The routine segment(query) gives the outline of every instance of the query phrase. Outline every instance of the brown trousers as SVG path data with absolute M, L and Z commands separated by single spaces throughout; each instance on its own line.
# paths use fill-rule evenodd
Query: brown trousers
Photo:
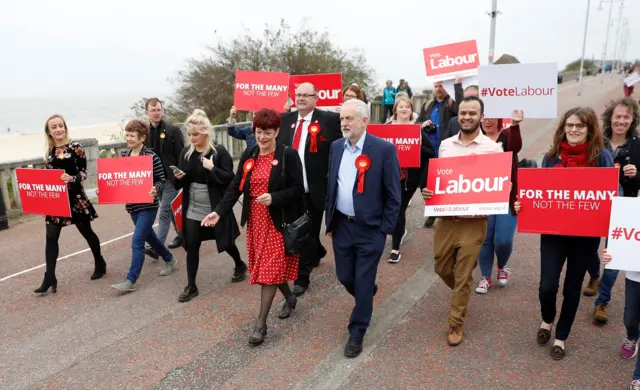
M 438 218 L 435 226 L 434 245 L 435 271 L 453 292 L 449 321 L 450 326 L 463 326 L 473 283 L 473 272 L 478 262 L 478 256 L 487 233 L 487 219 L 466 219 L 454 220 Z

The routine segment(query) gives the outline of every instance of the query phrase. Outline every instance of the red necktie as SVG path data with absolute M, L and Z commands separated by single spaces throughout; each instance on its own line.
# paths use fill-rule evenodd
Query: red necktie
M 293 139 L 292 146 L 295 150 L 299 149 L 301 139 L 301 135 L 303 130 L 304 119 L 300 119 L 300 122 L 297 128 Z

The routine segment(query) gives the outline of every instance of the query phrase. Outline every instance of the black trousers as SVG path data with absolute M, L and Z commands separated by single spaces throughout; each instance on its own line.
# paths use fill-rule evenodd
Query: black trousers
M 593 253 L 597 251 L 600 243 L 600 238 L 551 235 L 541 235 L 541 269 L 539 291 L 539 297 L 543 322 L 553 323 L 556 316 L 556 299 L 562 270 L 566 260 L 567 266 L 563 288 L 563 299 L 560 316 L 556 326 L 556 339 L 565 341 L 568 337 L 579 306 L 584 278 L 590 263 Z
M 309 194 L 304 194 L 304 205 L 306 210 L 309 215 L 311 222 L 311 229 L 309 242 L 300 253 L 299 262 L 299 268 L 298 277 L 294 284 L 307 288 L 310 283 L 310 275 L 313 269 L 318 266 L 321 258 L 326 254 L 326 250 L 320 242 L 320 234 L 324 211 L 315 207 Z
M 409 203 L 411 199 L 417 188 L 416 186 L 407 186 L 403 180 L 401 187 L 401 207 L 400 212 L 396 226 L 394 231 L 392 235 L 392 250 L 399 250 L 402 238 L 404 234 L 406 227 L 406 212 Z
M 46 237 L 45 252 L 46 272 L 49 273 L 53 278 L 55 275 L 55 270 L 59 253 L 59 238 L 63 226 L 49 223 L 46 226 Z M 90 222 L 78 222 L 74 224 L 78 230 L 88 243 L 94 257 L 95 264 L 97 265 L 103 261 L 99 239 L 95 232 L 92 229 Z
M 393 109 L 394 105 L 393 104 L 389 105 L 385 104 L 384 106 L 383 104 L 383 124 L 386 123 L 387 119 L 390 118 L 393 114 Z

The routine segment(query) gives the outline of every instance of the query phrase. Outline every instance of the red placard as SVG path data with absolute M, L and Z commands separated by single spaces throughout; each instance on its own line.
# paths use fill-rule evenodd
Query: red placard
M 289 74 L 287 73 L 246 71 L 237 70 L 235 80 L 234 105 L 237 110 L 248 111 L 255 111 L 266 108 L 281 111 L 287 102 L 288 96 Z
M 289 80 L 289 85 L 290 97 L 293 101 L 293 107 L 295 107 L 295 90 L 297 86 L 303 83 L 308 82 L 314 85 L 318 92 L 318 96 L 317 107 L 333 107 L 338 106 L 343 103 L 342 88 L 342 77 L 341 73 L 336 73 L 332 74 L 320 74 L 298 75 L 292 75 Z
M 71 213 L 68 190 L 68 186 L 60 177 L 66 172 L 62 170 L 16 168 L 16 176 L 22 208 L 24 214 L 36 214 L 60 217 L 71 217 Z
M 152 155 L 115 158 L 101 158 L 97 160 L 99 199 L 99 204 L 123 204 L 150 203 L 154 200 L 149 194 L 154 184 Z
M 518 231 L 528 233 L 597 237 L 607 237 L 608 233 L 611 207 L 611 198 L 618 195 L 618 168 L 529 168 L 518 170 L 518 198 L 522 204 L 522 208 L 518 215 Z
M 182 215 L 183 195 L 183 191 L 184 190 L 180 189 L 179 193 L 174 199 L 171 204 L 173 214 L 176 225 L 178 232 L 182 232 Z
M 509 213 L 509 200 L 511 185 L 512 152 L 497 153 L 446 158 L 438 158 L 430 159 L 428 175 L 426 188 L 435 192 L 432 198 L 425 201 L 425 216 L 485 215 L 504 214 Z
M 476 40 L 455 43 L 423 49 L 427 77 L 434 78 L 434 80 L 442 80 L 455 77 L 457 75 L 470 74 L 471 70 L 473 74 L 480 64 L 479 59 Z
M 421 146 L 421 128 L 419 124 L 377 124 L 373 125 L 371 124 L 367 126 L 367 132 L 383 139 L 395 145 L 397 150 L 398 157 L 401 168 L 420 168 Z

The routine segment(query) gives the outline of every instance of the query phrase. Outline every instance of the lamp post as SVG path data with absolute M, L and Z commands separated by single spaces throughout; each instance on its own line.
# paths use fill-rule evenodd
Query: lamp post
M 584 59 L 586 46 L 586 42 L 588 26 L 590 6 L 590 0 L 587 0 L 587 10 L 585 22 L 582 53 L 580 67 L 578 86 L 578 91 L 577 96 L 581 96 L 583 80 Z
M 493 64 L 494 58 L 495 42 L 495 38 L 496 20 L 499 13 L 497 9 L 497 0 L 492 0 L 492 10 L 488 14 L 491 18 L 490 37 L 489 60 L 489 64 Z
M 617 27 L 616 38 L 614 46 L 614 54 L 613 61 L 614 61 L 613 65 L 616 65 L 615 69 L 617 70 L 618 69 L 616 61 L 617 60 L 618 50 L 618 41 L 620 33 L 620 29 L 622 20 L 622 12 L 624 4 L 624 0 L 621 0 L 620 6 L 619 9 L 618 26 Z
M 604 67 L 606 64 L 606 59 L 608 40 L 611 22 L 611 19 L 613 4 L 615 0 L 610 0 L 609 2 L 610 4 L 608 17 L 607 22 L 607 27 L 606 31 L 604 47 L 603 46 L 602 65 L 603 70 L 604 72 Z M 599 8 L 599 10 L 602 10 L 602 3 L 603 1 L 601 0 Z

